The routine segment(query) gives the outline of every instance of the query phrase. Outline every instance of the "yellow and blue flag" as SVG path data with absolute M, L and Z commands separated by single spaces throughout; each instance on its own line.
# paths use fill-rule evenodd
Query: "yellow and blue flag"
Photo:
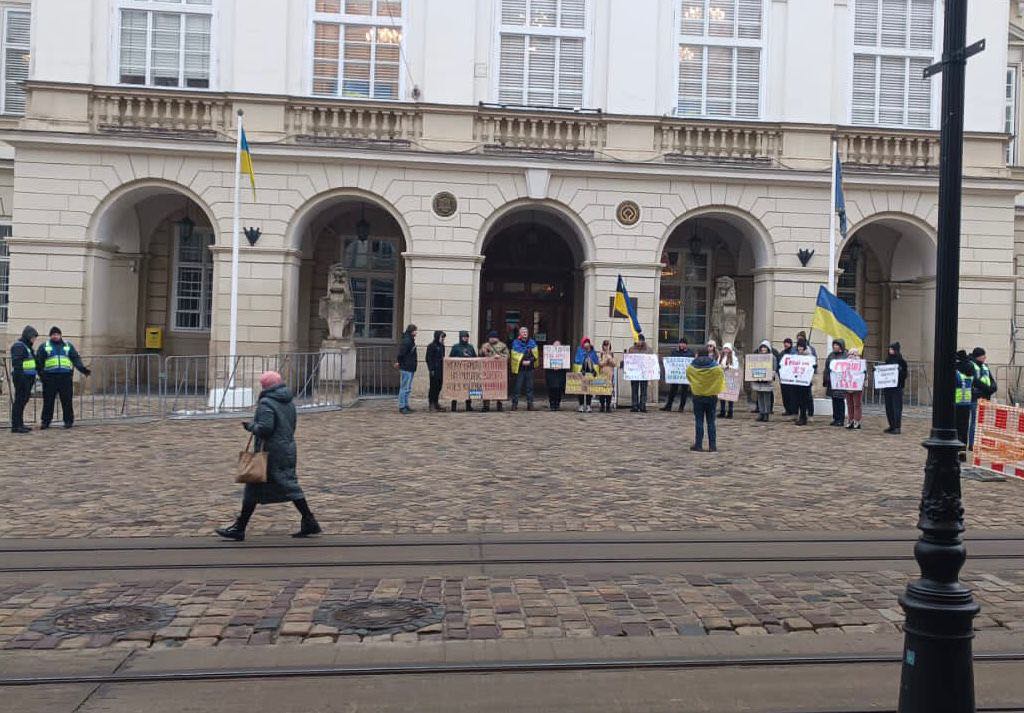
M 254 168 L 251 152 L 244 129 L 241 130 L 240 168 L 240 172 L 249 176 L 253 192 L 254 201 L 256 197 L 256 188 Z
M 630 299 L 623 280 L 620 274 L 618 277 L 617 287 L 613 304 L 613 311 L 616 315 L 628 318 L 630 321 L 634 342 L 639 342 L 639 337 L 642 333 L 642 328 L 637 317 L 635 306 Z
M 840 234 L 845 241 L 848 230 L 848 223 L 845 200 L 842 183 L 842 165 L 837 153 L 836 157 L 835 176 L 835 209 L 839 219 Z
M 818 294 L 815 312 L 811 324 L 812 328 L 819 329 L 834 338 L 841 338 L 845 340 L 847 348 L 855 348 L 859 351 L 863 352 L 864 341 L 868 333 L 867 325 L 861 316 L 845 302 L 821 286 Z

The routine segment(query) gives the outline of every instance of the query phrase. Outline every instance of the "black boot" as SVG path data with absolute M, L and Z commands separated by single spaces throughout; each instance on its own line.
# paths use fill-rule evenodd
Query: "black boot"
M 310 516 L 308 518 L 304 516 L 301 521 L 300 530 L 292 534 L 292 538 L 304 538 L 322 533 L 322 529 L 314 517 Z
M 245 527 L 240 525 L 236 519 L 236 522 L 227 527 L 222 527 L 215 530 L 216 534 L 226 539 L 237 541 L 244 541 L 245 537 Z

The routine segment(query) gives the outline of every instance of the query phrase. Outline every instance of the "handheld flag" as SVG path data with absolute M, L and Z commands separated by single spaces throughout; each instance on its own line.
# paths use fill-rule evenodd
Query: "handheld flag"
M 619 274 L 618 279 L 616 292 L 613 304 L 613 308 L 614 314 L 630 319 L 630 325 L 632 330 L 634 342 L 639 342 L 639 337 L 642 333 L 642 328 L 637 317 L 635 308 L 630 299 L 624 283 L 623 278 Z
M 848 228 L 845 200 L 842 184 L 842 169 L 841 162 L 837 152 L 835 160 L 836 161 L 835 170 L 835 209 L 839 219 L 840 234 L 845 241 Z
M 254 167 L 251 152 L 247 140 L 244 129 L 241 129 L 241 173 L 249 175 L 255 201 L 256 196 L 256 191 Z
M 858 313 L 842 300 L 822 286 L 819 289 L 815 312 L 811 323 L 812 328 L 821 330 L 834 338 L 840 338 L 844 339 L 848 348 L 855 348 L 863 352 L 864 341 L 868 333 L 867 325 Z

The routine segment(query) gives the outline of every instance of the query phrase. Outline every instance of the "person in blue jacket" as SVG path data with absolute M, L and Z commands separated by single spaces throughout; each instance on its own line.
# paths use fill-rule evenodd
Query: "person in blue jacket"
M 599 356 L 594 349 L 590 337 L 583 337 L 574 357 L 573 366 L 573 372 L 596 376 L 599 372 Z M 593 395 L 578 395 L 578 412 L 587 413 L 591 412 L 591 406 Z

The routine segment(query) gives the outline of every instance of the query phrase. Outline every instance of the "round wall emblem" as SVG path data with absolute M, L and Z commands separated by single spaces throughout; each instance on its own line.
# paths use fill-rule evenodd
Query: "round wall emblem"
M 620 203 L 617 208 L 616 213 L 616 217 L 619 223 L 625 226 L 630 226 L 634 225 L 639 221 L 640 215 L 640 209 L 637 203 L 631 200 L 627 200 Z
M 454 194 L 447 191 L 443 191 L 436 194 L 433 199 L 433 211 L 440 217 L 450 217 L 457 211 L 457 200 Z

